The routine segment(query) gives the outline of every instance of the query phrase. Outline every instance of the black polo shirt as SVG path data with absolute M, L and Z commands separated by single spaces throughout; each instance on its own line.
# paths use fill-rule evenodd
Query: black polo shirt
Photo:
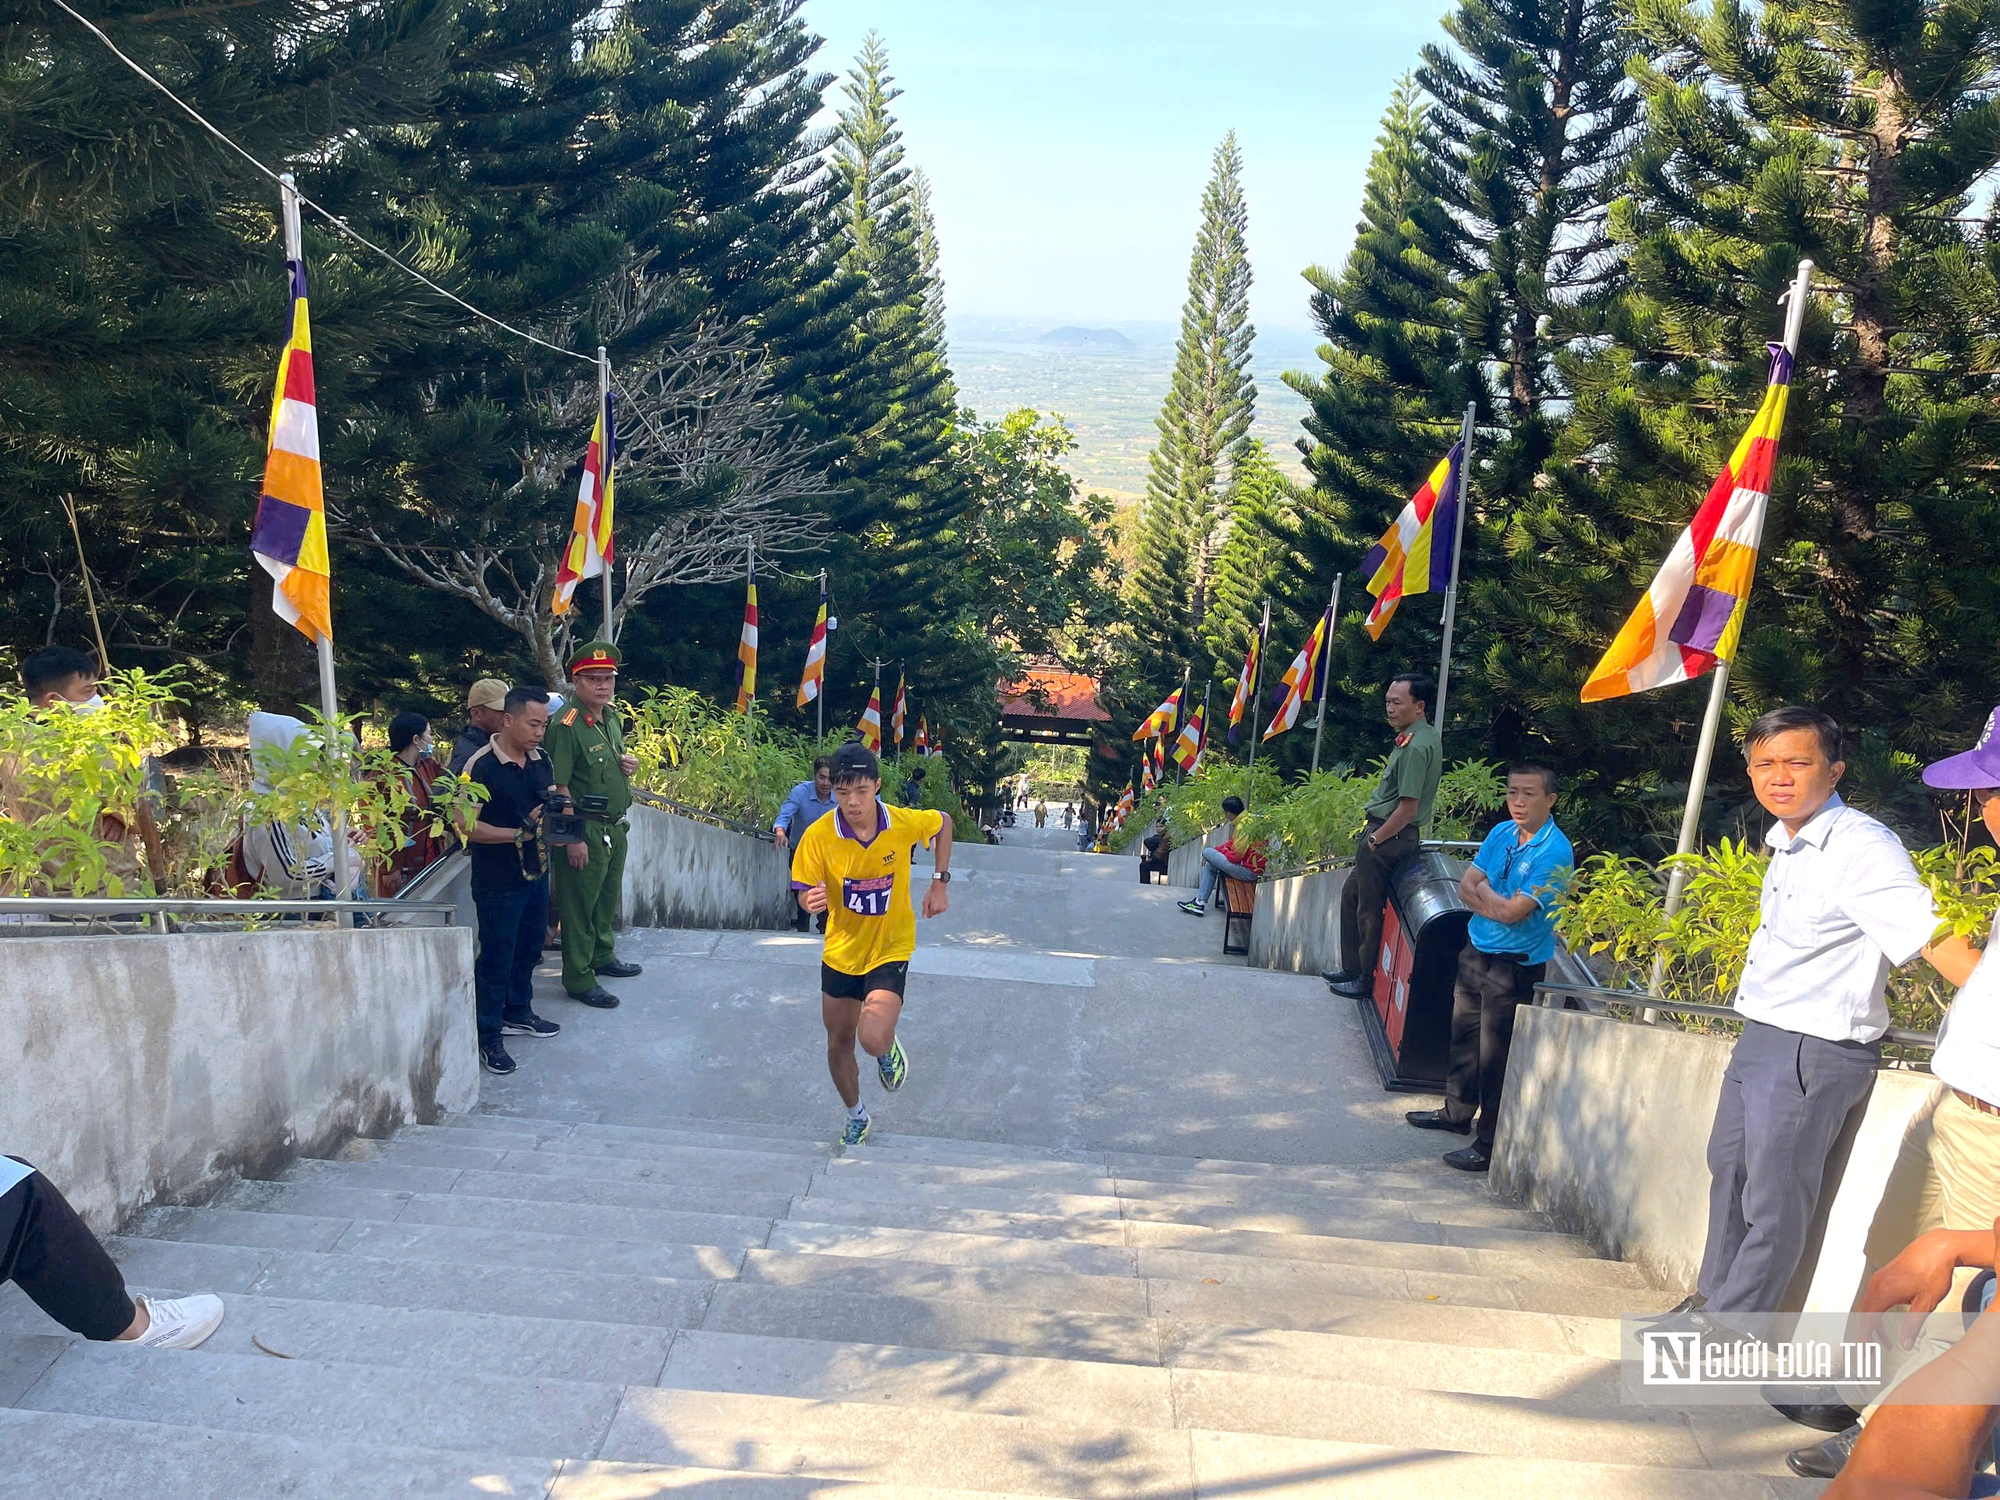
M 549 758 L 538 748 L 529 752 L 526 764 L 516 765 L 502 759 L 496 747 L 490 744 L 476 751 L 466 762 L 463 774 L 487 789 L 488 798 L 478 811 L 478 821 L 497 827 L 513 829 L 526 826 L 530 812 L 541 805 L 542 793 L 554 784 Z M 517 889 L 546 876 L 539 845 L 531 839 L 519 844 L 470 843 L 471 883 L 474 892 L 498 892 Z

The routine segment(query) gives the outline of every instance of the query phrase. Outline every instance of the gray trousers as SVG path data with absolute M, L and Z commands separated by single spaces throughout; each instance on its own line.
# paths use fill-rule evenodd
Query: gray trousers
M 1880 1044 L 1830 1041 L 1747 1020 L 1726 1071 L 1706 1155 L 1711 1177 L 1707 1240 L 1697 1288 L 1718 1320 L 1739 1333 L 1764 1335 L 1801 1258 L 1822 1190 L 1827 1159 L 1850 1113 L 1868 1100 L 1880 1058 Z

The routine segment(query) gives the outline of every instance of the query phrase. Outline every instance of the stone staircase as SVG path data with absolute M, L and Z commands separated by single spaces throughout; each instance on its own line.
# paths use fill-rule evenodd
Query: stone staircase
M 112 1247 L 136 1289 L 224 1293 L 229 1319 L 201 1351 L 156 1354 L 69 1339 L 10 1286 L 0 1300 L 0 1494 L 45 1497 L 477 1497 L 911 1500 L 1019 1496 L 1419 1497 L 1766 1497 L 1817 1494 L 1781 1465 L 1803 1434 L 1759 1410 L 1670 1411 L 1619 1404 L 1616 1317 L 1672 1300 L 1529 1213 L 1494 1203 L 1480 1182 L 1413 1170 L 1265 1165 L 881 1135 L 846 1155 L 787 1127 L 692 1120 L 654 1129 L 483 1114 L 354 1144 L 337 1160 L 302 1160 L 278 1181 L 240 1181 L 208 1207 L 156 1210 Z

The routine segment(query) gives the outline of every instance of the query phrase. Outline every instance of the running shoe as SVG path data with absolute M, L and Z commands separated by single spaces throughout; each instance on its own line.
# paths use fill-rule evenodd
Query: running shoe
M 877 1060 L 880 1082 L 885 1092 L 894 1092 L 902 1086 L 907 1074 L 907 1058 L 899 1038 L 892 1040 L 891 1048 Z
M 561 1026 L 532 1014 L 523 1021 L 503 1021 L 502 1035 L 548 1038 L 560 1034 Z
M 846 1147 L 858 1146 L 867 1138 L 873 1121 L 865 1115 L 859 1118 L 848 1117 L 841 1139 L 841 1146 Z
M 1179 909 L 1186 913 L 1200 917 L 1205 916 L 1206 906 L 1196 899 L 1188 899 L 1176 903 Z

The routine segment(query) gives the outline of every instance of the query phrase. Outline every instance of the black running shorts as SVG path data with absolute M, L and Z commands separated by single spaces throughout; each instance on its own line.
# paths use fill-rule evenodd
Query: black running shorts
M 879 965 L 862 975 L 851 975 L 822 964 L 822 991 L 826 996 L 862 1002 L 870 992 L 885 990 L 894 992 L 899 998 L 903 998 L 909 964 L 906 960 Z

